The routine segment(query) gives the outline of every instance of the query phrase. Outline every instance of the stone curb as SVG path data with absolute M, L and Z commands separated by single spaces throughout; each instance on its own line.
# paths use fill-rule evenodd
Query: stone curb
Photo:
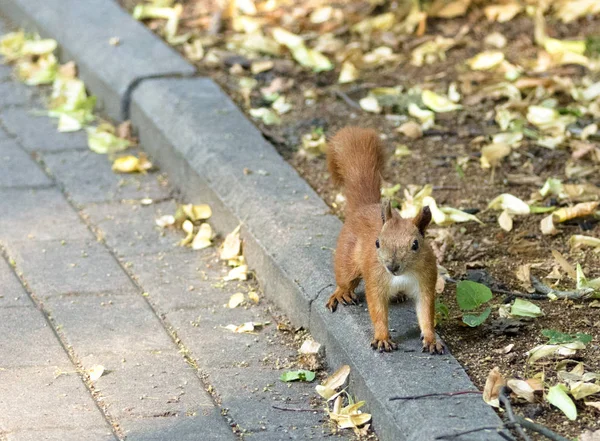
M 214 223 L 222 234 L 229 232 L 241 222 L 245 256 L 261 282 L 266 295 L 280 307 L 297 325 L 307 327 L 317 340 L 325 344 L 328 362 L 333 369 L 344 363 L 352 367 L 350 390 L 357 398 L 367 401 L 366 410 L 372 412 L 374 426 L 382 441 L 402 440 L 429 441 L 436 436 L 486 426 L 500 426 L 500 418 L 476 395 L 429 400 L 389 401 L 389 397 L 475 389 L 462 368 L 451 355 L 431 356 L 420 353 L 419 333 L 412 304 L 391 307 L 391 326 L 397 329 L 392 335 L 401 342 L 400 350 L 392 354 L 380 354 L 370 349 L 371 323 L 364 307 L 339 308 L 333 315 L 323 306 L 333 287 L 332 252 L 341 224 L 338 218 L 330 214 L 326 204 L 262 136 L 254 126 L 212 80 L 205 78 L 176 78 L 193 75 L 194 68 L 140 24 L 134 21 L 111 0 L 0 0 L 0 11 L 17 23 L 57 39 L 62 48 L 63 62 L 72 59 L 78 63 L 82 77 L 103 104 L 108 117 L 119 118 L 122 101 L 129 102 L 128 93 L 132 91 L 128 112 L 139 133 L 141 143 L 190 202 L 208 203 L 212 206 Z M 500 440 L 496 433 L 478 432 L 459 438 L 463 440 Z M 107 42 L 112 36 L 121 36 L 122 45 L 115 48 Z

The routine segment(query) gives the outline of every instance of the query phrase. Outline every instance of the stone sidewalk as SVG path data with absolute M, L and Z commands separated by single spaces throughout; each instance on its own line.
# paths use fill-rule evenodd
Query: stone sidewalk
M 283 368 L 292 367 L 298 344 L 292 333 L 277 329 L 285 320 L 263 298 L 258 305 L 229 309 L 224 306 L 233 292 L 261 291 L 253 282 L 221 282 L 228 269 L 219 261 L 214 248 L 198 251 L 175 247 L 179 233 L 159 230 L 154 221 L 159 215 L 175 213 L 176 195 L 161 172 L 138 176 L 113 174 L 108 158 L 88 151 L 85 133 L 59 134 L 50 118 L 33 116 L 31 110 L 43 108 L 39 90 L 12 81 L 9 67 L 0 65 L 0 290 L 0 441 L 50 440 L 75 441 L 142 440 L 146 441 L 227 440 L 292 440 L 351 439 L 351 434 L 333 434 L 320 407 L 314 412 L 281 411 L 275 407 L 310 409 L 315 395 L 314 384 L 288 384 L 278 381 Z M 271 323 L 256 334 L 235 334 L 221 327 L 250 321 Z M 105 374 L 92 383 L 85 372 L 97 365 L 105 366 Z

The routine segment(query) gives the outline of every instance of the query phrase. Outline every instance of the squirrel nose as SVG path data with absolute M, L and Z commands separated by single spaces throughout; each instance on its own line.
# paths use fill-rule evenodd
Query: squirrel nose
M 399 265 L 394 263 L 392 264 L 387 265 L 387 269 L 391 272 L 390 273 L 394 274 L 398 271 L 399 267 Z

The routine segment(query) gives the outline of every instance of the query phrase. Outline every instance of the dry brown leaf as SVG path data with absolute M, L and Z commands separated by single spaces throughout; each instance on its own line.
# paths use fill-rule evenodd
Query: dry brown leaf
M 541 220 L 540 225 L 541 230 L 544 235 L 555 235 L 559 233 L 559 230 L 557 230 L 554 224 L 553 220 L 553 216 L 552 213 Z
M 344 365 L 335 372 L 321 385 L 317 385 L 316 388 L 317 393 L 327 400 L 333 399 L 336 395 L 336 390 L 344 384 L 350 372 L 350 368 L 348 365 Z M 340 413 L 335 411 L 335 403 L 334 406 L 334 413 Z
M 569 263 L 559 251 L 553 249 L 551 252 L 555 260 L 560 266 L 572 279 L 576 279 L 577 276 L 575 268 Z
M 553 221 L 561 223 L 574 218 L 583 217 L 594 214 L 600 203 L 597 201 L 592 202 L 586 202 L 577 204 L 571 207 L 560 208 L 553 213 Z
M 534 389 L 530 385 L 530 384 L 525 381 L 516 379 L 510 379 L 507 381 L 507 385 L 511 390 L 514 394 L 521 398 L 522 398 L 531 403 L 535 401 L 534 393 Z
M 491 406 L 499 408 L 499 394 L 500 388 L 506 384 L 505 380 L 500 371 L 498 367 L 494 367 L 489 373 L 484 387 L 483 396 L 484 401 Z
M 592 402 L 588 401 L 589 402 L 584 402 L 585 404 L 586 405 L 594 408 L 600 411 L 600 401 L 596 401 Z
M 516 271 L 516 277 L 521 283 L 524 288 L 527 292 L 532 293 L 535 291 L 531 283 L 531 276 L 530 272 L 532 264 L 523 264 L 518 267 Z

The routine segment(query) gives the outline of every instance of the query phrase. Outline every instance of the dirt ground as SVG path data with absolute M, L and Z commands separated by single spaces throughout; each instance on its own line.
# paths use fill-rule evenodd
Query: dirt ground
M 265 106 L 265 102 L 258 89 L 268 86 L 276 77 L 294 81 L 284 95 L 293 108 L 281 117 L 281 125 L 268 125 L 254 120 L 266 137 L 340 216 L 344 214 L 336 200 L 339 191 L 332 187 L 323 156 L 309 159 L 300 152 L 302 135 L 320 127 L 328 137 L 347 124 L 376 128 L 382 135 L 389 155 L 384 177 L 387 186 L 432 185 L 437 204 L 474 212 L 485 224 L 472 222 L 430 228 L 431 237 L 438 237 L 440 230 L 448 230 L 451 240 L 440 262 L 454 279 L 488 277 L 498 289 L 523 293 L 523 286 L 514 273 L 523 264 L 532 264 L 532 274 L 543 279 L 556 265 L 550 250 L 558 250 L 573 265 L 579 262 L 588 278 L 600 277 L 600 256 L 589 249 L 571 249 L 567 241 L 573 233 L 600 237 L 600 227 L 594 217 L 561 224 L 559 235 L 551 236 L 540 233 L 540 221 L 546 214 L 534 214 L 515 218 L 513 231 L 505 232 L 497 223 L 498 212 L 486 210 L 489 201 L 500 194 L 509 193 L 526 201 L 550 178 L 558 178 L 570 183 L 600 185 L 598 166 L 589 159 L 580 159 L 577 164 L 594 170 L 585 176 L 566 178 L 565 165 L 572 160 L 569 149 L 547 149 L 528 138 L 493 170 L 480 167 L 481 147 L 490 136 L 501 131 L 494 122 L 494 108 L 501 100 L 488 95 L 476 96 L 481 87 L 490 83 L 490 74 L 466 69 L 465 61 L 487 48 L 483 39 L 496 31 L 507 37 L 507 45 L 502 50 L 509 61 L 517 63 L 524 59 L 535 59 L 538 49 L 535 44 L 532 18 L 523 13 L 506 23 L 489 23 L 480 7 L 472 7 L 465 15 L 452 19 L 428 19 L 425 35 L 384 35 L 376 37 L 388 44 L 403 58 L 396 62 L 362 72 L 358 82 L 338 85 L 339 65 L 334 71 L 314 73 L 300 67 L 287 55 L 274 59 L 274 68 L 254 75 L 249 72 L 251 57 L 226 48 L 228 39 L 233 33 L 225 22 L 222 29 L 213 39 L 212 47 L 221 50 L 221 64 L 214 65 L 201 61 L 196 63 L 200 71 L 214 78 L 245 112 L 249 110 L 239 85 L 240 76 L 251 76 L 259 83 L 250 96 L 250 108 Z M 549 386 L 556 383 L 556 360 L 527 365 L 525 351 L 548 341 L 539 331 L 549 328 L 572 334 L 580 332 L 592 335 L 593 341 L 573 358 L 583 362 L 587 371 L 600 372 L 600 311 L 587 300 L 534 301 L 546 315 L 520 323 L 506 330 L 495 307 L 488 321 L 478 328 L 467 327 L 461 322 L 454 285 L 448 282 L 440 298 L 449 308 L 449 318 L 441 323 L 439 328 L 452 353 L 463 365 L 477 386 L 482 389 L 490 369 L 497 365 L 505 377 L 527 379 L 542 371 Z M 410 139 L 397 131 L 399 118 L 363 111 L 357 103 L 374 87 L 416 86 L 445 93 L 451 83 L 457 83 L 463 94 L 464 109 L 458 112 L 437 113 L 435 126 L 418 139 Z M 579 418 L 572 422 L 546 402 L 515 405 L 517 412 L 565 436 L 576 438 L 586 429 L 599 430 L 600 411 L 578 400 Z M 420 44 L 437 36 L 453 37 L 466 30 L 460 43 L 446 53 L 446 59 L 418 67 L 410 64 L 410 52 Z M 600 16 L 583 18 L 568 25 L 548 18 L 548 34 L 558 39 L 600 36 Z M 182 29 L 204 34 L 216 10 L 214 2 L 184 1 Z M 600 81 L 600 74 L 577 65 L 564 65 L 530 75 L 536 78 L 564 77 L 576 81 L 586 75 L 591 81 Z M 498 305 L 512 301 L 514 296 L 496 293 L 491 303 Z M 558 92 L 553 96 L 565 107 L 573 100 L 566 93 Z M 393 154 L 399 144 L 407 144 L 410 155 L 398 157 Z M 348 41 L 353 40 L 347 28 L 336 29 L 337 36 Z M 575 281 L 565 276 L 558 287 L 574 289 Z M 370 14 L 385 12 L 388 1 L 380 3 Z M 553 198 L 541 203 L 547 205 L 563 204 Z M 582 117 L 578 123 L 593 123 L 593 117 Z M 131 9 L 137 0 L 124 0 L 125 6 Z M 160 29 L 159 22 L 149 21 L 150 28 Z M 507 354 L 501 350 L 509 344 L 515 345 Z M 351 12 L 358 15 L 364 10 L 356 6 Z M 524 89 L 523 94 L 531 96 L 536 90 Z M 396 195 L 400 203 L 403 194 L 401 189 Z M 599 147 L 598 140 L 591 138 L 590 142 Z

